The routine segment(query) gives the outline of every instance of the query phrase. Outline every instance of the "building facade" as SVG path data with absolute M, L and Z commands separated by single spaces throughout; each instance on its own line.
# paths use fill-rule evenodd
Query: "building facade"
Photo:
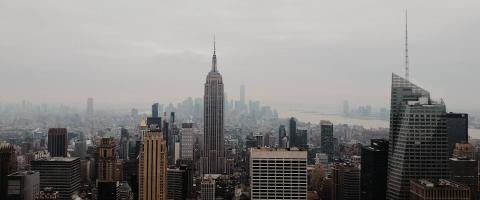
M 250 148 L 250 158 L 249 162 L 250 174 L 251 200 L 263 199 L 307 199 L 307 151 L 302 150 L 290 149 L 262 148 Z
M 320 122 L 321 134 L 321 153 L 325 153 L 328 157 L 329 162 L 332 162 L 333 160 L 334 155 L 333 132 L 333 124 L 329 121 L 323 120 Z
M 206 80 L 204 94 L 204 139 L 203 164 L 203 174 L 220 174 L 224 173 L 225 156 L 224 143 L 224 86 L 222 77 L 217 68 L 217 59 L 214 47 L 214 53 L 212 59 L 212 69 L 208 74 Z
M 391 109 L 389 141 L 389 148 L 387 180 L 387 199 L 397 200 L 398 199 L 404 200 L 409 198 L 410 180 L 415 179 L 438 179 L 447 178 L 449 174 L 448 163 L 448 139 L 446 127 L 446 108 L 443 101 L 435 101 L 430 98 L 429 92 L 413 84 L 407 80 L 397 75 L 392 74 Z
M 15 150 L 13 145 L 5 143 L 0 143 L 0 199 L 7 199 L 8 190 L 8 175 L 16 171 L 17 170 L 17 166 Z
M 354 164 L 348 163 L 335 163 L 332 170 L 332 200 L 360 200 L 360 170 L 358 166 Z
M 183 123 L 182 125 L 181 144 L 181 159 L 188 160 L 193 160 L 193 148 L 194 142 L 193 123 Z
M 55 157 L 67 157 L 68 139 L 67 133 L 67 129 L 65 128 L 50 128 L 48 131 L 48 151 L 50 152 L 50 156 Z
M 448 137 L 449 149 L 449 153 L 452 153 L 456 143 L 468 143 L 468 114 L 464 113 L 451 113 L 451 112 L 446 114 L 447 122 L 446 120 Z
M 8 177 L 8 200 L 34 200 L 35 196 L 40 192 L 40 177 L 39 172 L 31 171 L 20 171 L 10 174 Z
M 163 137 L 163 132 L 146 132 L 145 134 L 139 161 L 139 200 L 148 200 L 167 199 L 167 149 L 166 142 Z
M 412 180 L 410 186 L 410 200 L 470 200 L 470 191 L 468 187 L 448 180 L 442 179 L 437 180 L 439 181 L 431 181 L 423 179 L 417 180 Z
M 361 199 L 377 200 L 381 200 L 386 199 L 387 171 L 388 161 L 388 140 L 380 139 L 372 139 L 370 146 L 362 147 L 361 156 Z

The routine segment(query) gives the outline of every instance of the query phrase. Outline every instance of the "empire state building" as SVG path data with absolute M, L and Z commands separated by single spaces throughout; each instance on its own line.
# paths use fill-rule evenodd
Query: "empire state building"
M 215 47 L 215 41 L 214 43 L 214 53 L 212 59 L 212 69 L 208 74 L 206 80 L 204 92 L 204 138 L 203 165 L 203 174 L 223 174 L 225 161 L 224 142 L 224 87 L 222 77 L 217 68 L 217 63 Z

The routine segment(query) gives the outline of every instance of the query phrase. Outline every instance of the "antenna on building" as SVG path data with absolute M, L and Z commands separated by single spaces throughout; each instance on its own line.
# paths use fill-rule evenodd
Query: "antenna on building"
M 409 65 L 408 48 L 408 23 L 407 10 L 405 10 L 405 77 L 408 81 L 409 79 Z

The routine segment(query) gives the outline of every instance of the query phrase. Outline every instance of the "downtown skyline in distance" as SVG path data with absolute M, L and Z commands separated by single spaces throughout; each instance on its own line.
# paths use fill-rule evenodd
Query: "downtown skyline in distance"
M 97 5 L 92 11 L 89 2 L 78 3 L 71 7 L 60 2 L 47 1 L 43 4 L 24 5 L 18 2 L 7 2 L 0 9 L 0 15 L 16 15 L 17 19 L 3 22 L 6 28 L 2 34 L 0 68 L 4 75 L 0 82 L 4 86 L 0 102 L 16 103 L 26 100 L 36 103 L 66 104 L 84 109 L 86 97 L 94 97 L 97 107 L 147 108 L 153 100 L 163 103 L 178 102 L 189 96 L 202 97 L 202 84 L 211 54 L 211 41 L 214 32 L 217 36 L 218 52 L 222 57 L 219 64 L 226 82 L 225 91 L 229 99 L 238 99 L 240 84 L 246 85 L 247 100 L 258 100 L 279 110 L 331 107 L 341 108 L 342 100 L 349 100 L 352 105 L 371 105 L 375 108 L 388 107 L 388 78 L 391 72 L 403 74 L 404 8 L 409 8 L 409 40 L 411 80 L 427 87 L 438 97 L 442 97 L 448 105 L 447 110 L 479 112 L 475 104 L 480 100 L 480 96 L 468 88 L 478 85 L 475 68 L 478 64 L 475 54 L 478 43 L 475 36 L 480 32 L 474 25 L 479 16 L 474 9 L 476 2 L 469 6 L 451 3 L 438 4 L 433 2 L 396 4 L 378 4 L 370 2 L 344 7 L 339 3 L 323 3 L 293 4 L 285 2 L 274 3 L 270 2 L 259 3 L 254 9 L 249 3 L 234 3 L 234 7 L 227 3 L 217 2 L 214 8 L 195 3 L 184 8 L 180 3 L 168 4 L 182 12 L 170 13 L 161 6 L 132 5 L 128 3 L 115 4 L 113 9 L 104 12 L 102 8 L 109 7 L 108 3 Z M 178 24 L 170 24 L 165 16 L 177 19 Z M 193 16 L 188 13 L 193 10 L 199 11 Z M 20 15 L 28 10 L 31 14 L 27 16 Z M 59 3 L 54 9 L 48 5 Z M 66 25 L 70 20 L 76 23 Z M 266 13 L 268 7 L 272 12 Z M 203 26 L 195 25 L 202 22 Z

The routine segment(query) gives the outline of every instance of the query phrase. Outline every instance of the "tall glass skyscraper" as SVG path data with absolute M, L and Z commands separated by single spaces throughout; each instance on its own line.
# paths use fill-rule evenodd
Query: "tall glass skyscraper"
M 448 140 L 446 128 L 446 108 L 443 101 L 435 101 L 430 98 L 429 92 L 413 84 L 407 80 L 395 74 L 392 75 L 391 106 L 388 165 L 387 198 L 393 200 L 402 199 L 409 199 L 410 181 L 418 179 L 439 179 L 448 177 Z
M 212 70 L 208 73 L 205 85 L 204 96 L 204 144 L 203 167 L 203 174 L 222 174 L 224 171 L 224 119 L 224 87 L 221 75 L 217 69 L 217 62 L 215 48 L 214 44 L 214 53 L 212 59 Z

